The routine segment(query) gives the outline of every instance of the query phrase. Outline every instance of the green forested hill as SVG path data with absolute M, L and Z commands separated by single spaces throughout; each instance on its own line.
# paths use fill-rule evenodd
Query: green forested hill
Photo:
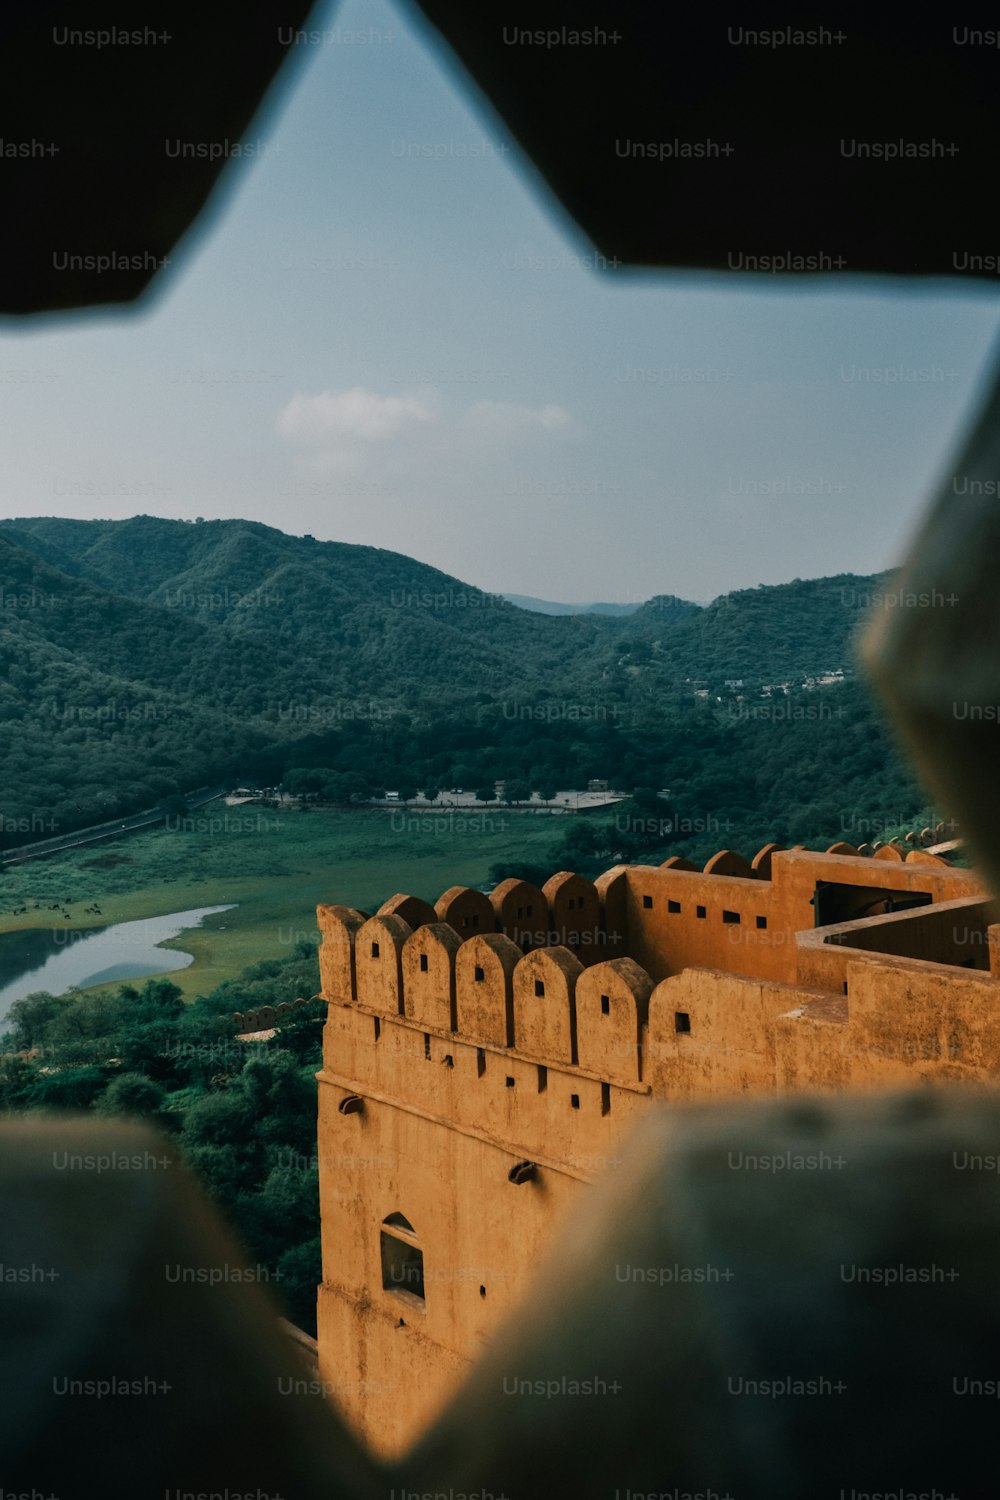
M 758 686 L 852 665 L 852 639 L 868 593 L 884 580 L 843 576 L 740 591 L 701 607 L 665 594 L 630 615 L 539 616 L 392 551 L 289 536 L 274 528 L 245 521 L 180 522 L 145 516 L 119 522 L 34 518 L 0 522 L 0 837 L 7 845 L 41 835 L 40 820 L 52 818 L 61 830 L 148 805 L 180 789 L 236 777 L 275 782 L 292 768 L 315 768 L 344 793 L 388 786 L 478 786 L 506 777 L 539 789 L 603 776 L 622 786 L 669 786 L 691 758 L 712 769 L 711 786 L 726 783 L 744 805 L 774 788 L 775 772 L 816 765 L 816 795 L 836 802 L 838 765 L 823 718 L 804 716 L 779 724 L 742 711 L 725 681 L 743 678 L 748 705 L 760 703 Z M 864 774 L 910 796 L 908 780 L 860 683 L 822 690 L 824 704 L 841 704 L 840 741 L 863 749 Z

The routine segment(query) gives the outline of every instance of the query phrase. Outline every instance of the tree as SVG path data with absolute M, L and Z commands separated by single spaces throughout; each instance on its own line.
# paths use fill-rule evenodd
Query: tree
M 515 779 L 506 782 L 504 789 L 504 800 L 510 805 L 518 804 L 530 800 L 531 794 L 531 789 L 527 781 Z
M 160 1084 L 138 1072 L 128 1072 L 120 1075 L 112 1081 L 102 1095 L 96 1100 L 95 1107 L 99 1113 L 117 1116 L 131 1116 L 144 1117 L 157 1114 L 162 1108 L 166 1093 Z
M 485 786 L 475 791 L 475 799 L 477 802 L 488 803 L 496 799 L 496 792 L 494 787 L 490 786 Z
M 439 789 L 435 787 L 430 787 L 423 791 L 424 800 L 433 803 L 439 795 Z
M 632 793 L 632 800 L 637 812 L 663 813 L 663 804 L 656 790 L 648 786 L 636 786 Z

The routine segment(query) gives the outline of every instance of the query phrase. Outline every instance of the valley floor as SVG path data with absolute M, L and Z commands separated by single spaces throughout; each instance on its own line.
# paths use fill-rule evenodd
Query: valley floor
M 208 992 L 255 961 L 288 956 L 298 940 L 316 941 L 315 906 L 323 902 L 349 904 L 370 912 L 399 890 L 433 901 L 452 883 L 485 884 L 491 864 L 504 859 L 544 863 L 560 832 L 550 819 L 501 807 L 472 813 L 461 809 L 329 810 L 293 811 L 226 807 L 221 801 L 200 810 L 181 827 L 156 828 L 0 871 L 0 932 L 36 927 L 60 929 L 96 926 L 222 903 L 237 903 L 236 908 L 207 918 L 204 925 L 164 944 L 195 954 L 193 965 L 171 976 L 188 1000 Z

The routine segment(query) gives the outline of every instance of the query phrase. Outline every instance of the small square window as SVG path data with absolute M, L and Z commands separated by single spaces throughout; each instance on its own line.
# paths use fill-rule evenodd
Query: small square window
M 690 1033 L 691 1027 L 690 1014 L 685 1012 L 677 1011 L 675 1014 L 675 1031 L 678 1033 Z
M 424 973 L 428 972 L 428 955 L 423 953 L 420 956 L 420 961 L 419 965 L 420 971 Z
M 696 917 L 699 919 L 705 919 L 707 914 L 706 907 L 702 905 L 696 905 Z
M 642 900 L 643 909 L 651 909 L 653 905 L 653 899 L 651 895 L 643 895 Z
M 668 900 L 668 913 L 673 914 L 678 914 L 682 911 L 681 903 L 675 900 Z
M 756 929 L 766 929 L 768 924 L 767 921 L 767 917 L 758 915 L 755 920 L 756 920 Z
M 506 1088 L 511 1089 L 515 1088 L 515 1078 L 508 1075 L 505 1079 L 505 1084 Z
M 737 925 L 741 923 L 741 915 L 737 912 L 727 910 L 723 910 L 722 915 L 722 920 L 724 924 Z
M 534 992 L 536 997 L 544 997 L 545 993 L 545 988 L 544 981 L 536 979 L 534 983 Z
M 602 1015 L 610 1015 L 610 997 L 603 993 L 600 998 L 601 1002 L 601 1011 Z
M 376 940 L 371 943 L 371 957 L 375 959 L 379 958 L 379 944 Z
M 483 982 L 485 979 L 485 973 L 482 966 L 476 965 L 474 968 L 474 978 L 475 982 Z
M 572 1094 L 570 1099 L 571 1107 L 577 1111 L 580 1107 L 580 1096 L 577 1094 Z
M 443 1064 L 448 1068 L 454 1068 L 454 1057 L 449 1054 L 443 1057 Z

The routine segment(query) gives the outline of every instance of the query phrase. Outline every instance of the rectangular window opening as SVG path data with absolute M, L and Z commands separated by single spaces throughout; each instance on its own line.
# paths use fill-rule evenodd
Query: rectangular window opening
M 402 1292 L 421 1301 L 425 1301 L 423 1255 L 419 1248 L 405 1240 L 383 1230 L 381 1234 L 381 1264 L 383 1289 L 395 1292 Z
M 537 1091 L 540 1093 L 545 1092 L 547 1088 L 547 1067 L 544 1065 L 537 1065 Z
M 476 965 L 474 968 L 474 982 L 484 982 L 485 978 L 485 972 L 482 966 Z
M 431 1039 L 430 1034 L 424 1033 L 424 1056 L 425 1060 L 431 1060 Z
M 768 924 L 766 916 L 757 915 L 756 920 L 756 929 L 766 929 Z
M 737 912 L 727 910 L 723 910 L 722 915 L 722 920 L 724 924 L 737 925 L 741 924 L 741 915 Z
M 706 918 L 707 912 L 706 907 L 702 905 L 696 905 L 696 918 L 701 919 Z
M 477 1048 L 477 1077 L 483 1077 L 486 1071 L 486 1056 L 485 1049 L 481 1048 Z
M 505 1079 L 505 1087 L 512 1090 L 515 1086 L 515 1078 L 509 1075 L 507 1075 Z
M 690 1033 L 691 1027 L 690 1014 L 678 1010 L 675 1014 L 675 1029 L 676 1033 Z
M 601 1004 L 601 1014 L 606 1016 L 610 1014 L 610 997 L 603 993 L 600 998 Z
M 681 902 L 674 900 L 668 900 L 668 913 L 673 914 L 679 914 L 681 911 Z
M 380 953 L 378 941 L 373 941 L 371 945 L 371 957 L 377 959 Z
M 611 1106 L 611 1097 L 610 1084 L 607 1082 L 601 1082 L 601 1112 L 602 1116 L 606 1116 L 610 1114 Z
M 374 1038 L 375 1042 L 378 1042 L 380 1038 L 381 1026 L 380 1018 L 376 1016 L 373 1018 L 374 1022 Z
M 544 997 L 545 993 L 545 988 L 544 981 L 536 979 L 534 983 L 534 992 L 536 997 Z
M 570 1098 L 571 1108 L 579 1111 L 580 1105 L 580 1095 L 573 1093 Z
M 420 958 L 419 967 L 421 972 L 425 973 L 428 972 L 428 955 L 421 953 Z
M 642 900 L 642 905 L 644 909 L 651 909 L 653 905 L 653 899 L 651 895 L 643 895 Z

